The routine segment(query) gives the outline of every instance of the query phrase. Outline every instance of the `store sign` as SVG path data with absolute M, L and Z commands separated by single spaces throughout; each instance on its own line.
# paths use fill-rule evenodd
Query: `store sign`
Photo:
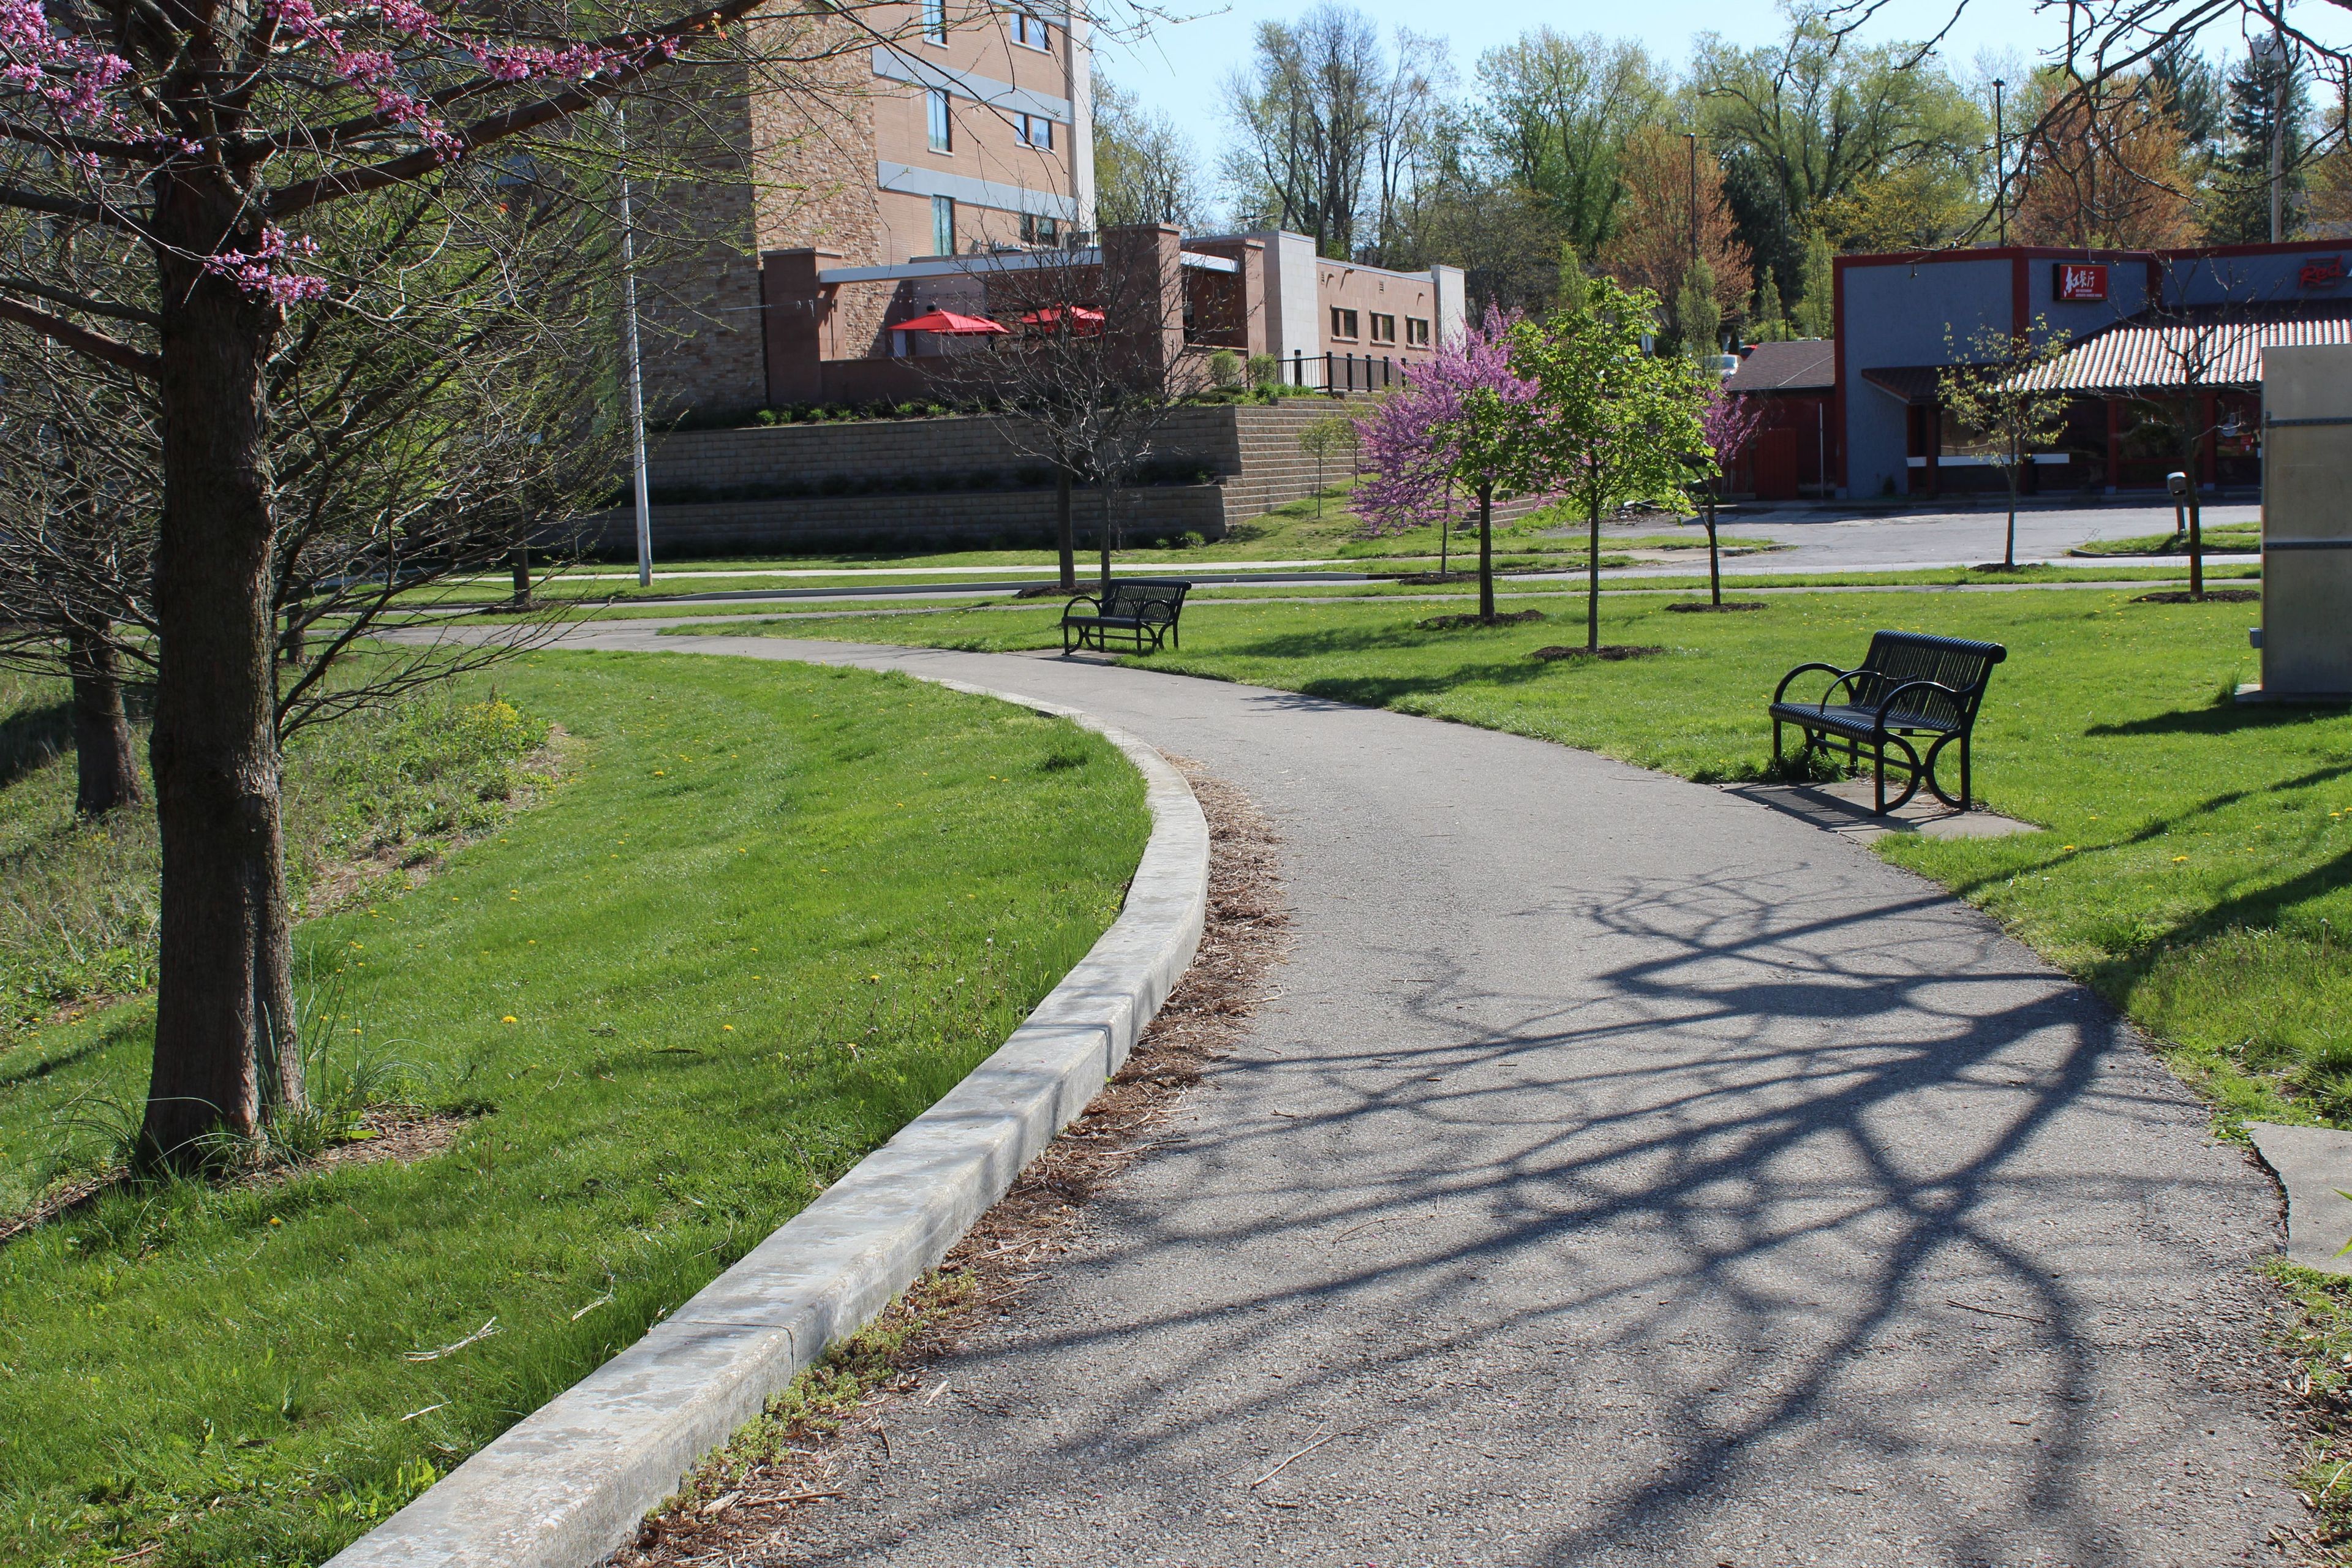
M 2315 258 L 2303 264 L 2298 275 L 2300 286 L 2306 289 L 2334 288 L 2345 281 L 2346 272 L 2343 258 L 2339 255 Z
M 2054 294 L 2057 300 L 2068 302 L 2104 302 L 2108 298 L 2108 268 L 2104 264 L 2061 262 L 2054 267 Z

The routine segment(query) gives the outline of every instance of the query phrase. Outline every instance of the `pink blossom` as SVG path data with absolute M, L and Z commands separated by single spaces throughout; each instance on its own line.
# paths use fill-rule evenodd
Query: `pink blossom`
M 1508 453 L 1479 436 L 1482 414 L 1493 405 L 1523 405 L 1535 399 L 1537 384 L 1513 373 L 1510 361 L 1510 334 L 1518 319 L 1489 307 L 1480 325 L 1443 344 L 1433 358 L 1405 366 L 1403 388 L 1381 400 L 1370 414 L 1356 421 L 1367 476 L 1356 489 L 1355 507 L 1376 532 L 1401 531 L 1437 521 L 1446 514 L 1454 489 L 1500 486 L 1511 479 Z
M 325 297 L 329 287 L 326 279 L 292 272 L 282 266 L 291 257 L 306 257 L 317 254 L 318 244 L 306 237 L 290 239 L 280 227 L 265 226 L 259 247 L 252 252 L 225 251 L 202 258 L 205 270 L 230 280 L 246 292 L 265 297 L 281 305 Z

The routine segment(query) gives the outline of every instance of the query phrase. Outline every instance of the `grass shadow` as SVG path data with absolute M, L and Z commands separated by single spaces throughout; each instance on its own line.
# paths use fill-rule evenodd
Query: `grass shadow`
M 19 709 L 0 719 L 0 788 L 6 788 L 43 767 L 72 747 L 72 708 L 67 700 L 47 705 Z

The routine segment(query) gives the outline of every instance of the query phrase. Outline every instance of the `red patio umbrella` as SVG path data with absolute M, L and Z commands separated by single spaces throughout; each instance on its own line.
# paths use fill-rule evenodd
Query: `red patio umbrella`
M 902 331 L 925 331 L 946 335 L 1006 334 L 1009 330 L 992 320 L 965 315 L 943 310 L 935 310 L 929 312 L 892 325 L 891 330 Z
M 1074 332 L 1077 335 L 1089 335 L 1101 330 L 1106 318 L 1103 311 L 1081 306 L 1073 306 L 1069 312 Z M 1024 314 L 1021 319 L 1023 325 L 1046 327 L 1055 325 L 1061 318 L 1062 309 L 1058 307 L 1048 307 Z

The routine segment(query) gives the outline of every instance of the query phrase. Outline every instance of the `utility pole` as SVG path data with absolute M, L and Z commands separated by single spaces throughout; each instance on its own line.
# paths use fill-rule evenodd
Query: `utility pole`
M 1698 180 L 1698 155 L 1696 132 L 1685 132 L 1689 152 L 1689 245 L 1691 260 L 1695 265 L 1699 258 Z
M 642 374 L 636 289 L 631 187 L 626 159 L 625 108 L 615 104 L 621 156 L 619 174 L 625 342 L 633 454 L 632 459 L 638 583 L 642 588 L 652 583 L 650 517 Z
M 2001 79 L 1994 79 L 1991 84 L 1994 93 L 1996 185 L 1994 196 L 2000 246 L 2007 247 L 2005 193 L 2005 150 L 2003 132 L 2003 91 L 2006 82 Z

